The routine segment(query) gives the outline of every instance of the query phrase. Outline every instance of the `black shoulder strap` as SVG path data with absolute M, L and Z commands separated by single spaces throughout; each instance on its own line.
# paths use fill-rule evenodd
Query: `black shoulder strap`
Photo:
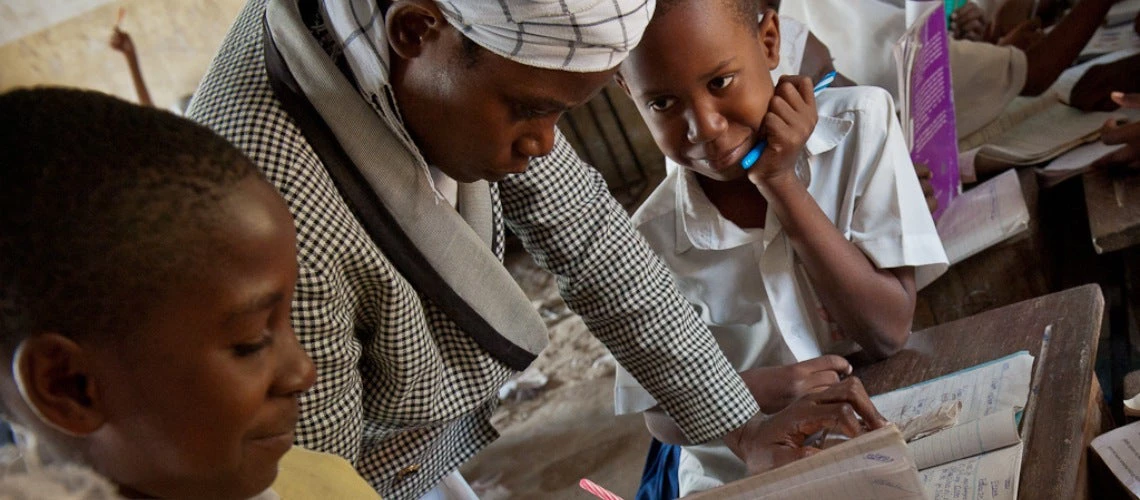
M 532 363 L 536 356 L 502 336 L 447 284 L 408 237 L 358 170 L 353 162 L 337 140 L 331 129 L 304 95 L 287 66 L 266 26 L 264 34 L 264 56 L 271 87 L 285 110 L 295 122 L 322 162 L 341 195 L 373 241 L 402 275 L 420 293 L 429 298 L 453 321 L 463 330 L 471 335 L 476 343 L 498 360 L 516 371 L 522 371 Z

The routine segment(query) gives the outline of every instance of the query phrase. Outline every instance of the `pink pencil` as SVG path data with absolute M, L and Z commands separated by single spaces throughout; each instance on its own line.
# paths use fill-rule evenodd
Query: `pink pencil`
M 623 500 L 621 497 L 595 483 L 588 479 L 582 478 L 579 483 L 580 487 L 600 499 L 605 500 Z

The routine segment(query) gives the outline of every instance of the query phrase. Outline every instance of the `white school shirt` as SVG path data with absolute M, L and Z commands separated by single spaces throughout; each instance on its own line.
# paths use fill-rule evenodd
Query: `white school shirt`
M 794 18 L 802 23 L 830 49 L 837 70 L 860 84 L 885 88 L 897 99 L 899 84 L 897 67 L 892 48 L 906 30 L 905 10 L 899 0 L 786 0 L 781 3 L 781 19 Z M 958 137 L 964 137 L 978 130 L 996 118 L 1012 100 L 1020 94 L 1026 82 L 1028 67 L 1025 53 L 1015 47 L 960 40 L 950 40 L 949 49 Z
M 695 174 L 668 161 L 668 176 L 633 217 L 633 223 L 670 269 L 680 290 L 705 322 L 733 367 L 738 370 L 802 361 L 829 352 L 845 352 L 853 343 L 835 337 L 833 325 L 823 318 L 821 305 L 772 208 L 768 207 L 765 229 L 743 229 L 721 216 L 697 184 Z M 936 277 L 947 269 L 947 259 L 922 194 L 888 93 L 868 86 L 824 90 L 816 99 L 820 117 L 799 161 L 809 172 L 808 191 L 837 228 L 880 268 L 916 266 Z M 744 477 L 744 466 L 719 440 L 702 445 L 683 448 L 679 474 L 681 494 L 701 490 Z M 615 409 L 619 414 L 645 411 L 656 405 L 651 396 L 620 366 L 615 381 Z

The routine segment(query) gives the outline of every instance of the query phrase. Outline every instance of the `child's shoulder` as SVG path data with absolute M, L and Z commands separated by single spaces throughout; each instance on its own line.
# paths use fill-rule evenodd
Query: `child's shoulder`
M 816 102 L 818 111 L 821 116 L 843 117 L 843 115 L 856 115 L 848 118 L 856 119 L 881 116 L 881 118 L 894 117 L 894 102 L 889 92 L 883 88 L 871 86 L 854 86 L 848 87 L 829 88 L 817 95 Z

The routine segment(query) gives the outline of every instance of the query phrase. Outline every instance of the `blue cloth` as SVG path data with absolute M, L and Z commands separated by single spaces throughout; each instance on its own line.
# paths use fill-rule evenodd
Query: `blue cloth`
M 640 485 L 636 495 L 636 500 L 673 500 L 679 497 L 678 471 L 680 446 L 665 444 L 653 438 L 650 445 Z

